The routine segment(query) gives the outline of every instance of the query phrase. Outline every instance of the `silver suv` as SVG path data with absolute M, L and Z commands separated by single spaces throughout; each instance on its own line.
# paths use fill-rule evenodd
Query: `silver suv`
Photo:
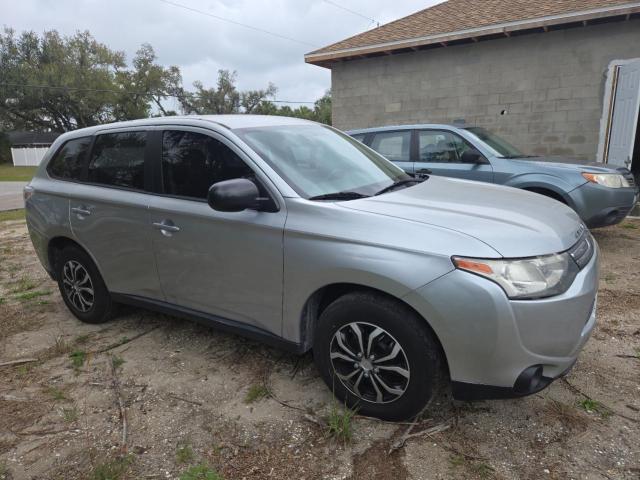
M 25 192 L 28 228 L 41 263 L 57 282 L 66 305 L 82 322 L 101 323 L 112 317 L 117 304 L 129 304 L 190 318 L 300 353 L 312 350 L 320 373 L 335 395 L 362 413 L 387 419 L 405 419 L 418 413 L 436 393 L 450 385 L 456 398 L 469 399 L 521 396 L 537 392 L 571 368 L 595 324 L 598 246 L 573 210 L 551 199 L 508 187 L 437 177 L 414 178 L 363 144 L 330 127 L 296 119 L 241 115 L 157 118 L 82 129 L 62 135 L 51 148 Z

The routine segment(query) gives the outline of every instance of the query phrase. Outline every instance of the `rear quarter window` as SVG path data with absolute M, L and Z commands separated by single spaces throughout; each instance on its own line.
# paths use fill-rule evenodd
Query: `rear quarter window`
M 50 175 L 54 178 L 66 180 L 79 181 L 83 179 L 87 158 L 88 152 L 90 148 L 92 139 L 91 137 L 84 137 L 67 141 L 56 153 L 48 165 L 47 170 Z

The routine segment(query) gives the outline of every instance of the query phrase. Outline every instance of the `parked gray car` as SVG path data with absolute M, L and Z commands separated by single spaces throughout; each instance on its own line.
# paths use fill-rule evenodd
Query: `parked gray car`
M 412 175 L 418 175 L 427 172 L 439 175 L 505 185 L 538 193 L 560 201 L 575 210 L 589 228 L 603 227 L 619 223 L 629 214 L 638 200 L 638 191 L 632 173 L 626 168 L 612 168 L 600 163 L 585 164 L 564 158 L 527 156 L 498 136 L 480 127 L 430 124 L 422 124 L 353 130 L 347 133 L 377 151 Z
M 362 413 L 388 419 L 405 419 L 417 414 L 438 391 L 451 385 L 455 397 L 465 399 L 512 397 L 535 393 L 571 368 L 595 325 L 599 248 L 574 211 L 548 198 L 511 188 L 442 177 L 415 178 L 356 140 L 330 127 L 296 119 L 243 115 L 157 118 L 95 127 L 65 133 L 54 143 L 25 192 L 28 230 L 42 265 L 58 283 L 62 298 L 71 312 L 83 322 L 100 323 L 112 318 L 117 304 L 129 304 L 192 319 L 301 353 L 311 350 L 320 373 L 335 395 Z

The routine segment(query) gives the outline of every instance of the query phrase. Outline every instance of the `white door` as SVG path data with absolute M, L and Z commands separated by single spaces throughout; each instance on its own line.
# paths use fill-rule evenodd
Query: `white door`
M 619 71 L 610 136 L 608 159 L 609 164 L 630 168 L 636 135 L 640 105 L 640 61 L 619 66 Z

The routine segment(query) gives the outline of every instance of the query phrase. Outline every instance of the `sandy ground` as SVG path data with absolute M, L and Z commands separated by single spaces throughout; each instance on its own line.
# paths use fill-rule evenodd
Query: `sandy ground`
M 594 232 L 603 252 L 597 329 L 570 375 L 541 393 L 524 399 L 465 403 L 441 399 L 414 425 L 388 423 L 357 417 L 351 420 L 352 441 L 330 437 L 325 423 L 337 407 L 308 356 L 301 358 L 182 320 L 139 310 L 125 309 L 117 319 L 100 326 L 83 325 L 67 311 L 54 284 L 40 266 L 31 247 L 23 221 L 0 222 L 0 363 L 29 357 L 37 361 L 0 367 L 0 479 L 72 479 L 205 478 L 246 479 L 542 479 L 640 479 L 640 221 L 627 220 L 623 225 Z M 210 477 L 185 474 L 197 464 L 209 469 Z M 417 434 L 398 447 L 407 431 Z M 429 434 L 434 426 L 448 429 Z

